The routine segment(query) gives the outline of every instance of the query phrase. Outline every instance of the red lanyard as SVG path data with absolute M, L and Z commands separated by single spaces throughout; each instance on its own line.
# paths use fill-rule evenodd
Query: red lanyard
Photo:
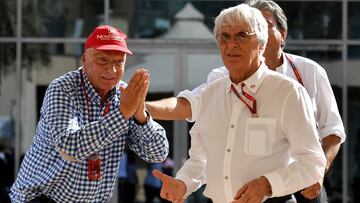
M 99 155 L 95 152 L 90 155 L 88 161 L 88 179 L 91 181 L 97 181 L 101 179 L 101 160 Z M 86 102 L 86 104 L 88 115 L 89 119 L 88 117 L 89 122 L 91 122 L 91 115 L 89 103 L 89 98 L 87 93 L 86 90 L 85 82 L 84 82 L 82 70 L 80 70 L 80 72 L 82 87 Z M 109 112 L 110 108 L 110 101 L 105 108 L 105 109 L 102 116 L 104 116 Z M 102 104 L 99 106 L 102 107 Z
M 303 82 L 299 73 L 296 67 L 293 63 L 290 58 L 286 53 L 285 56 L 289 62 L 292 68 L 298 82 L 303 86 L 304 86 Z
M 87 110 L 89 119 L 89 123 L 91 119 L 91 115 L 89 103 L 89 98 L 87 93 L 86 90 L 85 82 L 84 82 L 82 70 L 80 70 L 81 81 L 82 85 L 83 92 L 85 97 Z M 110 101 L 106 106 L 104 111 L 102 115 L 103 116 L 107 115 L 107 114 L 110 110 Z M 102 107 L 102 104 L 99 106 Z
M 243 95 L 253 103 L 252 106 L 252 107 L 239 95 L 237 91 L 233 85 L 231 85 L 231 89 L 234 94 L 246 105 L 252 114 L 252 117 L 258 117 L 257 112 L 257 103 L 256 99 L 244 91 L 244 88 L 242 88 L 246 85 L 243 83 L 241 85 L 242 96 Z

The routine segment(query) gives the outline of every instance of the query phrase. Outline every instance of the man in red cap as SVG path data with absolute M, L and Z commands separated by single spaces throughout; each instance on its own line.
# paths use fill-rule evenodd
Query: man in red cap
M 40 117 L 33 143 L 27 152 L 23 161 L 17 178 L 11 189 L 10 196 L 13 202 L 107 202 L 111 198 L 119 166 L 119 161 L 125 147 L 125 142 L 141 158 L 149 162 L 162 162 L 167 156 L 169 149 L 165 131 L 160 125 L 153 121 L 149 113 L 145 111 L 144 102 L 147 93 L 149 82 L 149 73 L 144 69 L 138 69 L 127 85 L 121 79 L 124 72 L 127 53 L 132 54 L 125 41 L 127 37 L 122 31 L 107 25 L 96 27 L 87 39 L 82 61 L 83 66 L 56 79 L 49 85 L 44 99 Z

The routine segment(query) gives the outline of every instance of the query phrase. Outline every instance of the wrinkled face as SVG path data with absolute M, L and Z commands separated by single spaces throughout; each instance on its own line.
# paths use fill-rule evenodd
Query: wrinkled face
M 233 71 L 239 71 L 244 72 L 248 71 L 247 69 L 251 68 L 258 65 L 260 58 L 260 52 L 261 46 L 254 32 L 246 23 L 236 25 L 232 26 L 229 25 L 221 26 L 218 35 L 217 39 L 224 65 L 226 66 L 230 73 Z
M 277 56 L 278 53 L 282 51 L 282 47 L 281 46 L 282 42 L 284 42 L 286 38 L 286 32 L 284 31 L 280 31 L 277 25 L 274 15 L 270 12 L 265 10 L 266 11 L 261 11 L 263 16 L 266 20 L 268 24 L 268 40 L 264 55 L 266 59 L 273 60 L 272 58 Z
M 114 88 L 121 79 L 123 75 L 125 67 L 126 57 L 126 53 L 119 51 L 103 51 L 90 48 L 85 51 L 83 58 L 83 64 L 84 70 L 89 80 L 96 90 L 100 95 L 106 95 L 110 90 Z

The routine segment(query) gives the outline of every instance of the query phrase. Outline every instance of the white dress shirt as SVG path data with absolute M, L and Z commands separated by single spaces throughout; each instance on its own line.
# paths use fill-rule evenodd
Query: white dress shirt
M 308 94 L 309 94 L 314 111 L 320 138 L 322 139 L 327 136 L 333 134 L 341 138 L 341 142 L 344 142 L 346 137 L 342 120 L 340 116 L 336 101 L 328 78 L 325 70 L 318 64 L 310 59 L 295 55 L 284 53 L 283 58 L 284 63 L 280 66 L 276 68 L 276 71 L 296 80 L 297 80 L 294 72 L 288 60 L 285 56 L 285 54 L 289 56 L 290 59 L 297 69 L 303 82 Z M 224 66 L 212 70 L 208 75 L 207 82 L 199 86 L 192 91 L 185 90 L 179 93 L 178 97 L 186 98 L 191 103 L 192 118 L 188 119 L 190 121 L 196 121 L 198 110 L 198 99 L 204 87 L 210 82 L 228 75 L 228 70 Z
M 311 101 L 306 91 L 300 84 L 289 78 L 270 70 L 264 64 L 250 77 L 244 81 L 245 85 L 244 90 L 257 100 L 258 118 L 253 118 L 249 110 L 232 92 L 230 88 L 232 83 L 228 77 L 224 77 L 213 82 L 203 89 L 198 104 L 198 114 L 196 122 L 190 132 L 191 136 L 191 147 L 189 151 L 190 158 L 184 164 L 175 177 L 184 181 L 187 187 L 187 195 L 194 191 L 203 184 L 207 184 L 204 194 L 212 199 L 214 203 L 227 203 L 232 201 L 237 191 L 246 183 L 261 176 L 265 176 L 269 181 L 271 185 L 273 197 L 282 196 L 293 193 L 313 184 L 323 177 L 325 168 L 326 160 L 318 139 L 313 111 L 311 107 Z M 241 91 L 240 84 L 236 86 L 239 95 Z

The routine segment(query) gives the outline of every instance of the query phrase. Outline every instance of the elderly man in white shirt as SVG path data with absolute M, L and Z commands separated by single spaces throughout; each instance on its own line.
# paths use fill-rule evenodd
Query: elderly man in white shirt
M 174 202 L 180 202 L 203 184 L 207 184 L 205 195 L 210 198 L 216 203 L 233 202 L 271 202 L 278 197 L 288 195 L 313 184 L 323 177 L 326 163 L 326 159 L 319 143 L 311 101 L 305 89 L 297 82 L 287 77 L 268 69 L 262 59 L 268 36 L 267 23 L 260 11 L 245 4 L 223 10 L 215 20 L 214 34 L 225 66 L 229 72 L 229 77 L 223 77 L 213 82 L 203 89 L 197 107 L 197 120 L 190 132 L 191 136 L 191 147 L 189 151 L 190 157 L 178 172 L 175 179 L 156 170 L 153 174 L 164 182 L 160 196 Z
M 264 53 L 266 65 L 272 70 L 276 71 L 296 80 L 305 87 L 310 97 L 314 112 L 320 138 L 322 143 L 322 147 L 327 159 L 326 172 L 328 171 L 339 150 L 340 146 L 345 140 L 346 136 L 343 125 L 329 80 L 325 71 L 319 64 L 309 59 L 300 56 L 284 53 L 283 50 L 287 33 L 287 20 L 283 11 L 274 1 L 268 0 L 256 0 L 249 3 L 251 6 L 257 8 L 261 11 L 268 24 L 268 42 Z M 203 84 L 191 91 L 186 90 L 179 93 L 177 98 L 170 98 L 159 101 L 151 102 L 147 102 L 147 107 L 154 117 L 158 119 L 183 119 L 187 118 L 190 122 L 197 120 L 199 98 L 203 90 L 210 82 L 228 75 L 228 71 L 224 66 L 210 71 L 207 82 Z M 325 190 L 322 189 L 321 198 L 315 199 L 318 195 L 319 188 L 322 186 L 322 177 L 318 182 L 311 186 L 306 188 L 299 193 L 295 194 L 298 202 L 327 202 Z

